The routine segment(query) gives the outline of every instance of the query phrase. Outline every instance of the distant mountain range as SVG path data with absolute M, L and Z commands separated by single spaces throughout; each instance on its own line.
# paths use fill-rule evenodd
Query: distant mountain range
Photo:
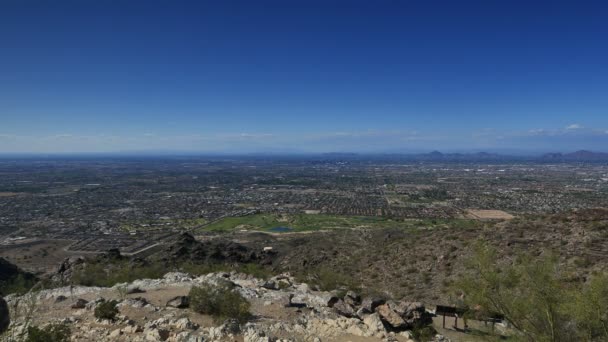
M 542 160 L 551 161 L 604 161 L 608 161 L 608 153 L 596 152 L 589 151 L 585 150 L 582 150 L 571 153 L 564 154 L 560 153 L 552 153 L 546 154 L 541 157 Z
M 346 153 L 324 153 L 323 157 L 329 159 L 389 159 L 419 161 L 440 161 L 449 162 L 468 161 L 525 161 L 548 162 L 608 162 L 608 153 L 600 152 L 594 152 L 586 150 L 581 150 L 571 153 L 548 153 L 538 156 L 522 156 L 506 155 L 486 152 L 468 153 L 444 153 L 437 151 L 433 151 L 429 153 L 411 154 L 400 154 L 396 153 L 388 154 L 368 154 Z

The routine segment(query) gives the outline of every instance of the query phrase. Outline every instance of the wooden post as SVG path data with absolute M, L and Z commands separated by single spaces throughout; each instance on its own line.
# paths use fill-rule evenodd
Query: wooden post
M 455 317 L 455 328 L 457 331 L 458 327 L 457 329 L 458 321 L 458 316 L 457 315 L 453 316 Z
M 446 317 L 444 313 L 443 318 L 443 327 L 445 330 L 445 324 L 446 318 L 444 317 Z

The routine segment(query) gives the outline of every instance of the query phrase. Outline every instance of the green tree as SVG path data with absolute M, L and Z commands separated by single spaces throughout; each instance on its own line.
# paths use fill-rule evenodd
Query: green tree
M 590 341 L 604 341 L 608 340 L 608 277 L 604 274 L 600 274 L 591 278 L 584 288 L 579 291 L 574 295 L 570 304 L 570 309 L 575 318 L 577 327 L 581 336 L 581 340 Z
M 513 338 L 531 341 L 548 341 L 552 342 L 577 340 L 577 330 L 574 321 L 573 313 L 570 309 L 573 291 L 562 278 L 562 271 L 556 259 L 550 256 L 545 256 L 534 259 L 529 256 L 521 256 L 507 263 L 500 263 L 497 257 L 496 250 L 482 243 L 478 243 L 475 247 L 475 255 L 467 263 L 470 272 L 456 283 L 456 288 L 464 294 L 464 303 L 475 315 L 486 316 L 497 313 L 502 314 L 505 318 L 517 332 Z

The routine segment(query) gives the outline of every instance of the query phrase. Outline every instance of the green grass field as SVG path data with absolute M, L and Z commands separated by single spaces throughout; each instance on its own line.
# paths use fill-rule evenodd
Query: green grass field
M 236 229 L 242 229 L 264 231 L 269 231 L 277 227 L 290 227 L 294 232 L 303 231 L 311 231 L 325 229 L 375 228 L 428 228 L 444 226 L 463 229 L 473 227 L 479 224 L 479 221 L 464 219 L 417 219 L 397 220 L 381 217 L 368 217 L 325 215 L 313 215 L 303 214 L 289 215 L 258 214 L 242 217 L 231 217 L 220 220 L 202 228 L 205 231 L 228 231 Z

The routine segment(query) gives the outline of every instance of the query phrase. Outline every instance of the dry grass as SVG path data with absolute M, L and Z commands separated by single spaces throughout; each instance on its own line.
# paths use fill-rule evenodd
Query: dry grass
M 473 209 L 469 209 L 465 211 L 467 212 L 466 217 L 469 218 L 483 220 L 509 220 L 514 218 L 514 216 L 504 211 L 500 210 L 487 210 Z

